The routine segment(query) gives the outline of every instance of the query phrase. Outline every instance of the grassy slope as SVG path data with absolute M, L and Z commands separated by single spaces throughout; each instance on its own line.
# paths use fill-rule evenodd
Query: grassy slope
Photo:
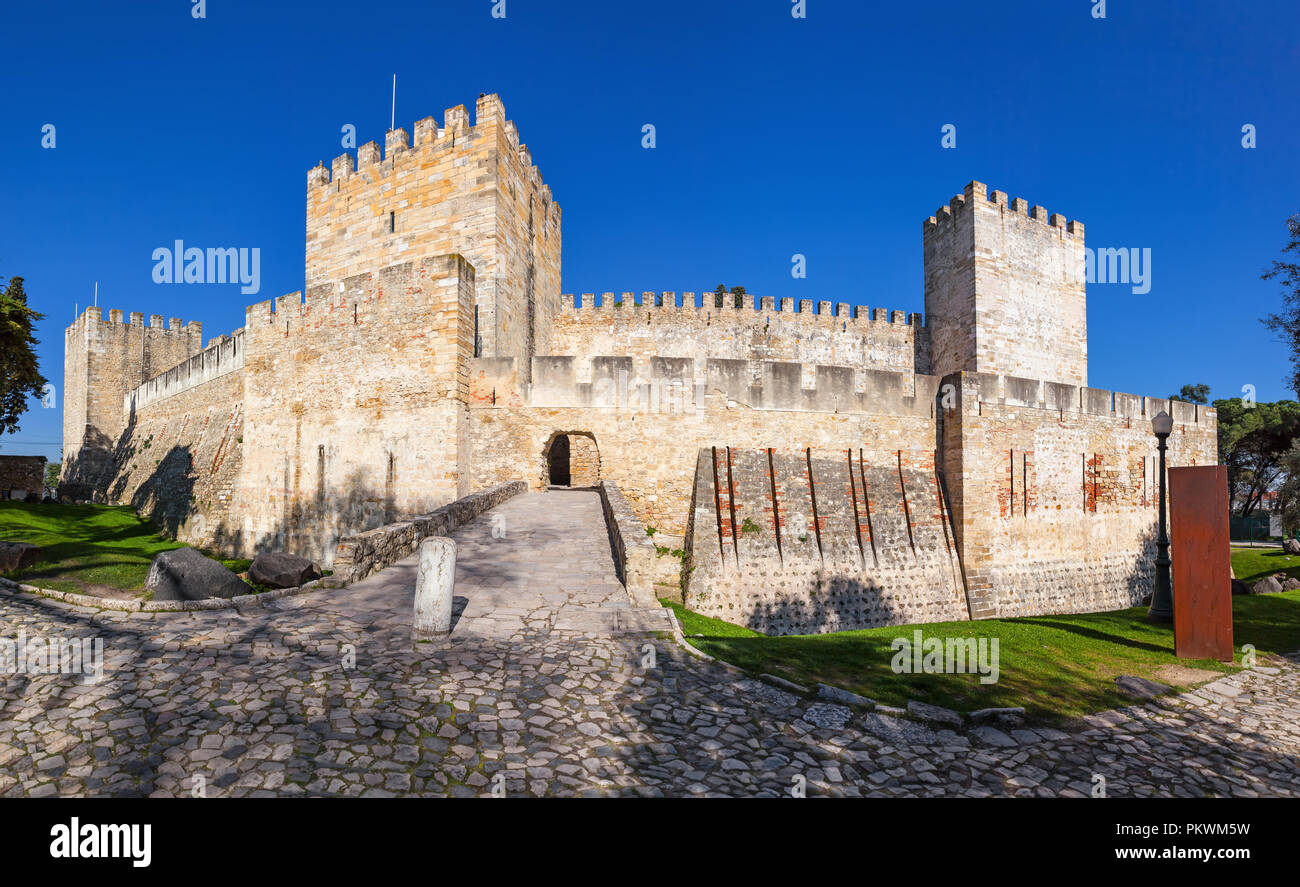
M 985 707 L 1023 705 L 1031 716 L 1051 722 L 1131 703 L 1116 691 L 1113 678 L 1121 673 L 1155 677 L 1161 666 L 1176 665 L 1221 672 L 1236 670 L 1230 665 L 1213 661 L 1177 660 L 1173 655 L 1172 627 L 1146 623 L 1146 607 L 1102 613 L 928 624 L 920 627 L 925 638 L 969 637 L 999 639 L 1000 676 L 997 684 L 980 684 L 976 674 L 894 674 L 892 639 L 911 636 L 917 625 L 804 636 L 769 637 L 673 606 L 691 643 L 701 650 L 754 673 L 773 673 L 806 685 L 822 682 L 850 689 L 886 704 L 901 705 L 911 698 L 967 711 Z M 1274 595 L 1233 598 L 1235 645 L 1253 644 L 1260 653 L 1282 653 L 1300 649 L 1300 591 Z M 1234 568 L 1239 577 L 1250 565 L 1234 551 Z M 1279 568 L 1271 562 L 1263 572 L 1272 573 Z
M 0 541 L 22 541 L 42 545 L 45 559 L 31 567 L 6 577 L 62 591 L 83 592 L 94 584 L 123 589 L 141 589 L 152 560 L 158 553 L 183 546 L 179 543 L 159 536 L 155 528 L 141 521 L 129 507 L 28 504 L 0 502 Z
M 1232 548 L 1232 564 L 1236 578 L 1252 583 L 1275 573 L 1282 572 L 1293 578 L 1300 579 L 1300 556 L 1286 554 L 1280 549 Z
M 93 505 L 77 506 L 0 502 L 0 541 L 21 541 L 42 545 L 44 559 L 26 570 L 3 574 L 7 578 L 59 591 L 94 594 L 105 590 L 96 586 L 143 593 L 144 581 L 154 557 L 161 552 L 186 546 L 158 534 L 156 527 L 139 519 L 130 507 Z M 217 559 L 234 573 L 246 573 L 251 563 L 250 559 Z M 256 593 L 268 590 L 267 586 L 250 583 Z

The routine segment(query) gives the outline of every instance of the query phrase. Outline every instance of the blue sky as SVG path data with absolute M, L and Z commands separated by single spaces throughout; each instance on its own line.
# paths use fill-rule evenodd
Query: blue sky
M 100 306 L 203 321 L 205 340 L 243 325 L 243 306 L 302 288 L 306 171 L 340 154 L 340 127 L 352 122 L 360 142 L 384 139 L 395 72 L 398 126 L 497 91 L 564 211 L 564 291 L 699 290 L 742 283 L 752 293 L 922 311 L 921 222 L 973 178 L 1086 224 L 1088 246 L 1151 248 L 1153 286 L 1144 296 L 1123 285 L 1089 285 L 1090 385 L 1162 397 L 1187 382 L 1207 382 L 1219 398 L 1253 384 L 1264 401 L 1285 397 L 1286 352 L 1257 322 L 1280 302 L 1277 286 L 1258 277 L 1286 242 L 1285 219 L 1300 210 L 1296 73 L 1300 60 L 1300 14 L 1293 0 L 1141 2 L 1109 0 L 1104 21 L 1092 18 L 1093 0 L 879 3 L 806 0 L 807 19 L 792 19 L 789 0 L 574 2 L 506 0 L 506 19 L 492 18 L 493 0 L 297 4 L 208 0 L 205 20 L 192 19 L 189 0 L 12 5 L 6 11 L 5 85 L 0 92 L 0 276 L 23 276 L 33 306 L 47 314 L 38 331 L 42 369 L 62 393 L 62 332 L 99 282 Z M 195 246 L 260 247 L 262 292 L 246 297 L 236 285 L 154 285 L 152 251 L 178 239 Z M 0 439 L 0 452 L 58 456 L 62 413 L 33 404 L 18 435 Z M 808 279 L 789 276 L 794 252 L 808 256 Z M 641 149 L 643 124 L 657 127 L 657 149 Z M 957 126 L 957 148 L 941 148 L 941 126 Z M 1241 127 L 1257 127 L 1258 148 L 1243 150 Z M 41 130 L 56 125 L 57 148 L 41 148 Z

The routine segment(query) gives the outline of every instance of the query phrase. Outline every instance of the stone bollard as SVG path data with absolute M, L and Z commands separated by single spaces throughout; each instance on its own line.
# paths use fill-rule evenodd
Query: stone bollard
M 421 543 L 414 604 L 413 636 L 416 641 L 444 639 L 450 635 L 452 606 L 456 561 L 456 546 L 453 540 L 445 537 L 431 537 Z

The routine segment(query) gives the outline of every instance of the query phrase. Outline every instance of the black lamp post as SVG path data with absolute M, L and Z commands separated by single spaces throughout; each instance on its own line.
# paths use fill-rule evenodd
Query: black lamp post
M 1166 531 L 1166 442 L 1173 429 L 1173 420 L 1166 412 L 1162 411 L 1152 419 L 1152 429 L 1158 440 L 1159 458 L 1159 533 L 1157 541 L 1157 548 L 1155 585 L 1148 616 L 1149 622 L 1168 623 L 1173 621 L 1173 603 L 1170 574 L 1169 542 Z

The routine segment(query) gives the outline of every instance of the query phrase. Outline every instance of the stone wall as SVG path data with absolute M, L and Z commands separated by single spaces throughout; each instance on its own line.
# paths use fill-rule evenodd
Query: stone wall
M 932 451 L 854 447 L 837 451 L 716 447 L 699 450 L 695 474 L 693 518 L 688 541 L 686 604 L 695 611 L 771 634 L 816 633 L 899 624 L 967 619 L 968 613 L 955 542 Z
M 1169 467 L 1217 463 L 1217 421 L 1214 410 L 1192 404 L 1016 378 L 964 373 L 943 380 L 955 398 L 941 414 L 944 436 L 943 459 L 975 618 L 1105 610 L 1136 605 L 1151 591 L 1157 519 L 1158 477 L 1156 441 L 1151 431 L 1151 417 L 1165 409 L 1177 423 L 1169 442 Z
M 765 296 L 756 303 L 747 295 L 748 306 L 736 308 L 729 293 L 717 307 L 713 293 L 671 293 L 642 292 L 639 303 L 631 291 L 619 295 L 604 293 L 596 306 L 593 294 L 582 294 L 580 307 L 575 308 L 573 295 L 561 296 L 561 310 L 556 316 L 550 354 L 580 356 L 579 372 L 585 379 L 592 355 L 630 356 L 645 364 L 652 358 L 690 358 L 700 365 L 709 358 L 722 359 L 788 361 L 812 366 L 821 364 L 929 373 L 929 337 L 920 315 L 842 303 L 799 301 L 788 298 L 777 301 Z
M 18 498 L 18 493 L 22 492 L 24 500 L 34 493 L 38 497 L 43 496 L 46 460 L 45 456 L 24 456 L 0 455 L 0 493 L 5 498 Z
M 427 513 L 473 491 L 467 479 L 467 367 L 471 358 L 475 274 L 463 257 L 439 255 L 308 288 L 305 301 L 295 293 L 247 310 L 243 468 L 236 484 L 229 534 L 241 539 L 241 550 L 285 549 L 331 564 L 338 538 L 393 522 L 405 515 Z
M 616 483 L 639 520 L 663 534 L 654 538 L 661 544 L 679 548 L 689 521 L 697 451 L 705 446 L 846 448 L 863 446 L 886 453 L 899 448 L 935 450 L 934 396 L 939 380 L 929 377 L 862 371 L 862 378 L 847 368 L 815 367 L 810 374 L 819 387 L 804 389 L 798 385 L 805 374 L 802 366 L 782 364 L 754 369 L 745 361 L 707 361 L 707 385 L 674 387 L 674 380 L 694 370 L 665 361 L 652 376 L 630 388 L 622 384 L 621 362 L 632 358 L 592 359 L 600 374 L 594 383 L 573 382 L 572 359 L 535 358 L 534 383 L 523 383 L 510 360 L 475 360 L 470 367 L 470 484 L 475 489 L 520 476 L 536 490 L 544 487 L 548 478 L 546 454 L 556 434 L 590 435 L 600 453 L 600 480 Z M 771 387 L 751 383 L 751 371 L 766 376 Z
M 637 518 L 616 484 L 602 482 L 599 487 L 604 515 L 618 575 L 635 605 L 645 607 L 658 607 L 656 586 L 677 585 L 679 573 L 676 561 L 671 559 L 665 561 L 645 527 Z
M 415 123 L 413 144 L 404 128 L 387 133 L 384 155 L 373 141 L 359 147 L 356 159 L 345 153 L 334 160 L 331 171 L 320 165 L 308 173 L 306 275 L 307 289 L 430 255 L 461 254 L 476 269 L 478 352 L 486 356 L 511 356 L 526 359 L 536 353 L 547 353 L 560 287 L 561 213 L 496 94 L 479 97 L 472 127 L 464 105 L 445 110 L 442 125 L 430 116 Z
M 1087 385 L 1087 355 L 1084 226 L 1019 198 L 1009 201 L 1005 192 L 988 193 L 984 184 L 974 181 L 923 224 L 926 316 L 931 338 L 931 370 L 938 376 L 962 370 Z
M 199 547 L 213 547 L 234 554 L 244 554 L 243 542 L 232 530 L 230 518 L 234 488 L 243 464 L 244 410 L 244 371 L 240 369 L 219 375 L 154 400 L 131 413 L 130 422 L 113 444 L 111 478 L 103 492 L 106 502 L 133 506 L 141 516 L 154 521 L 168 535 Z
M 326 584 L 338 587 L 357 581 L 415 552 L 423 540 L 431 536 L 446 536 L 490 509 L 527 490 L 527 485 L 520 480 L 500 484 L 462 498 L 435 511 L 339 539 L 335 555 L 333 575 L 326 580 Z
M 65 331 L 63 450 L 60 492 L 78 499 L 102 499 L 104 490 L 113 474 L 112 456 L 115 444 L 129 422 L 124 400 L 130 390 L 201 351 L 202 336 L 200 323 L 183 324 L 179 318 L 171 318 L 164 328 L 162 315 L 152 315 L 149 326 L 145 326 L 143 313 L 133 313 L 125 324 L 122 310 L 110 310 L 108 320 L 103 320 L 100 307 L 88 307 Z

